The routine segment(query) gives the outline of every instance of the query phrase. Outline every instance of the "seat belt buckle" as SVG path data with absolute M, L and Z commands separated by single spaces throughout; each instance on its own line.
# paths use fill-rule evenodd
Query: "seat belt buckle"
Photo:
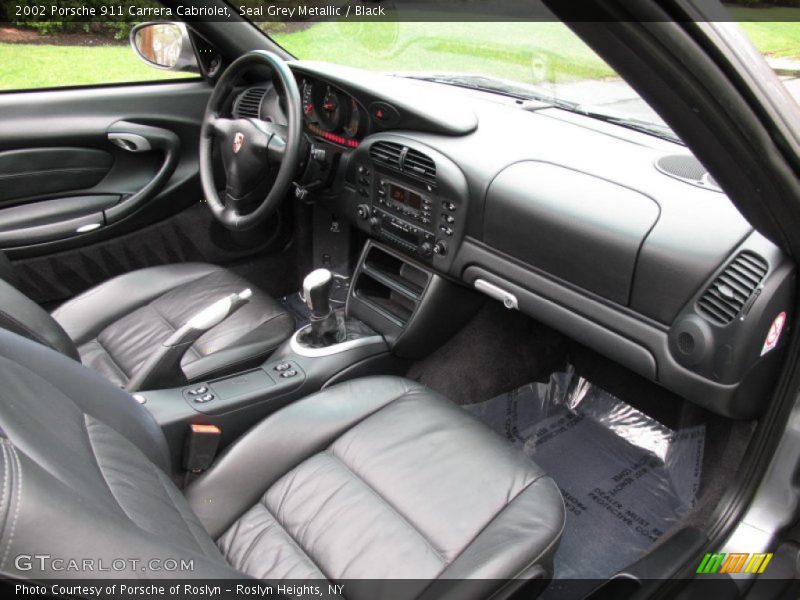
M 210 467 L 216 455 L 219 445 L 221 434 L 221 430 L 218 426 L 209 424 L 190 424 L 184 447 L 183 460 L 183 466 L 185 470 L 198 475 Z

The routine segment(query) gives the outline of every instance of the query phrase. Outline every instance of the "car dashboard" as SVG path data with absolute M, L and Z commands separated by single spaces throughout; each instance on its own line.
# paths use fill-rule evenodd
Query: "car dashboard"
M 756 417 L 766 404 L 765 394 L 777 375 L 784 326 L 793 298 L 795 266 L 777 247 L 753 229 L 706 170 L 682 145 L 540 103 L 316 62 L 290 62 L 302 96 L 306 133 L 313 150 L 301 184 L 314 181 L 312 199 L 424 268 L 482 292 L 545 323 L 687 399 L 728 417 Z M 233 104 L 237 110 L 269 95 L 269 82 L 244 89 Z

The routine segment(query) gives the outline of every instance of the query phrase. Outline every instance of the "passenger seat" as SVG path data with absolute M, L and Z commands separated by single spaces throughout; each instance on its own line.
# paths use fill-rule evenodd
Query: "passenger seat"
M 520 452 L 453 403 L 418 383 L 395 377 L 372 377 L 346 382 L 297 401 L 259 423 L 233 445 L 183 493 L 173 484 L 168 447 L 161 430 L 145 407 L 101 376 L 60 354 L 10 332 L 0 331 L 0 420 L 1 434 L 0 547 L 4 548 L 0 571 L 22 578 L 83 577 L 87 574 L 56 571 L 35 561 L 30 571 L 20 567 L 14 556 L 43 554 L 66 559 L 134 557 L 141 561 L 138 568 L 102 573 L 114 577 L 254 578 L 276 580 L 313 578 L 345 583 L 345 598 L 382 598 L 379 581 L 351 586 L 353 580 L 407 579 L 391 593 L 393 598 L 479 598 L 509 593 L 529 580 L 548 578 L 565 519 L 563 500 L 554 482 Z M 193 571 L 141 573 L 141 564 L 166 558 L 193 560 Z

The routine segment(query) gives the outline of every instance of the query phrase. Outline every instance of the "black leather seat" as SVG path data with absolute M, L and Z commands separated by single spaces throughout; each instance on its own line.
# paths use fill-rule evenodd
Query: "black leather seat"
M 223 268 L 201 263 L 186 263 L 141 269 L 111 279 L 70 300 L 49 315 L 6 281 L 0 280 L 0 326 L 45 344 L 91 367 L 122 387 L 158 346 L 195 314 L 226 295 L 251 287 L 253 294 L 249 303 L 198 339 L 183 356 L 181 366 L 186 379 L 192 381 L 235 370 L 260 362 L 293 333 L 295 320 L 274 300 L 239 276 Z M 181 385 L 183 379 L 176 373 L 174 385 Z
M 255 426 L 182 494 L 172 483 L 166 440 L 146 409 L 122 391 L 75 362 L 11 333 L 0 332 L 0 422 L 2 447 L 0 505 L 0 571 L 28 578 L 86 576 L 75 572 L 55 572 L 44 563 L 14 560 L 19 555 L 47 554 L 59 558 L 179 558 L 194 561 L 192 571 L 141 573 L 140 566 L 105 573 L 117 577 L 253 577 L 273 580 L 323 578 L 340 582 L 369 578 L 407 579 L 403 586 L 392 586 L 392 598 L 478 598 L 508 591 L 529 579 L 546 577 L 564 524 L 564 504 L 556 485 L 534 463 L 463 410 L 418 383 L 394 377 L 372 377 L 341 384 L 291 404 Z M 345 585 L 346 598 L 386 598 L 386 589 Z M 433 580 L 449 580 L 446 592 Z

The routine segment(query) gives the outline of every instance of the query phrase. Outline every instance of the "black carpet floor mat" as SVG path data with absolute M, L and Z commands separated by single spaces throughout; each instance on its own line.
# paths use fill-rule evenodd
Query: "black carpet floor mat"
M 600 580 L 607 578 L 644 555 L 666 531 L 694 506 L 700 481 L 706 430 L 703 425 L 673 431 L 577 375 L 569 366 L 566 371 L 553 374 L 549 382 L 529 384 L 486 401 L 463 407 L 523 450 L 555 480 L 563 495 L 567 511 L 566 526 L 555 560 L 555 580 L 548 591 L 552 593 L 559 580 L 587 579 Z

